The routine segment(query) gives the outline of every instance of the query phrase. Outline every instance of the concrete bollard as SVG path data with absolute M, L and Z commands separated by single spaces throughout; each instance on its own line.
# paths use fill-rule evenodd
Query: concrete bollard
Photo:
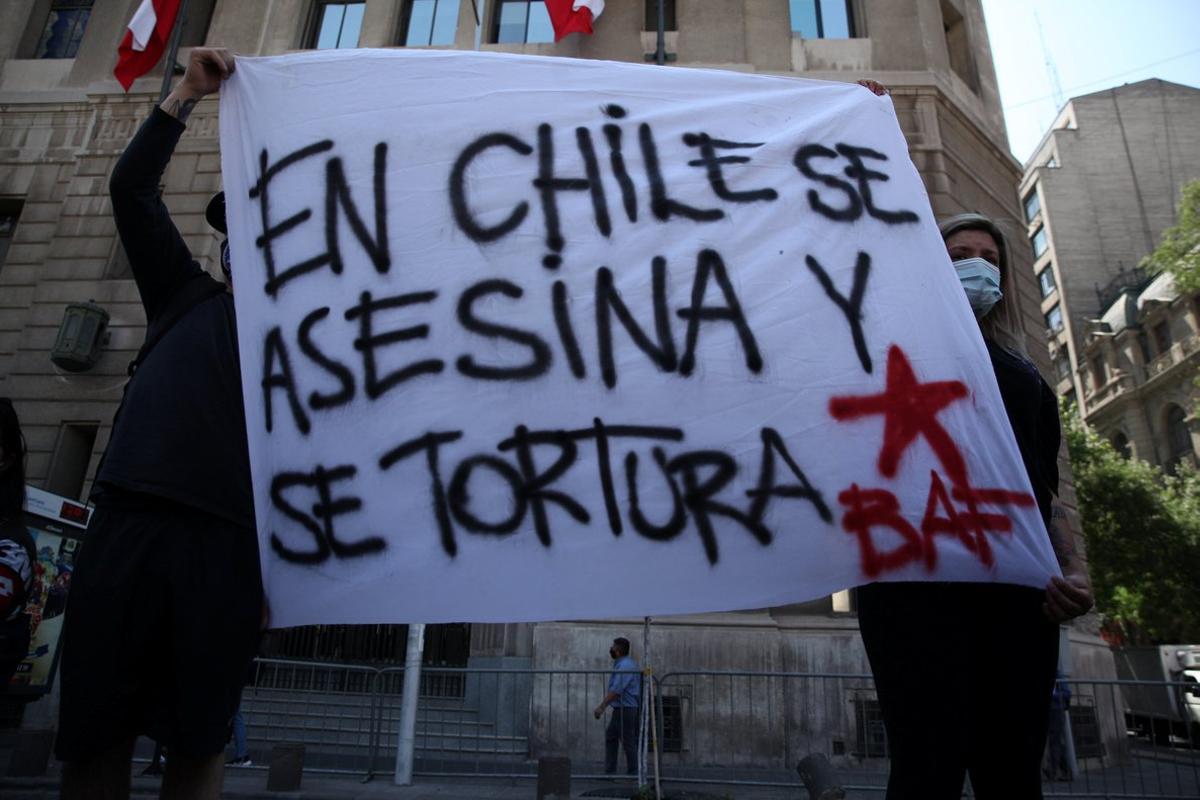
M 286 743 L 272 746 L 267 785 L 267 791 L 300 791 L 305 751 L 304 744 Z
M 834 768 L 823 753 L 814 753 L 807 756 L 798 763 L 797 770 L 801 779 L 809 793 L 811 800 L 843 800 L 845 796 L 845 791 L 840 785 Z
M 538 759 L 537 800 L 570 800 L 571 794 L 571 763 L 568 757 L 544 757 Z

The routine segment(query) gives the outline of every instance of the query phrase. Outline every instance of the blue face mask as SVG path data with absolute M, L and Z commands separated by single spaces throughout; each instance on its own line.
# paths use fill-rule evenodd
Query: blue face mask
M 1003 296 L 1000 287 L 1000 270 L 996 267 L 980 257 L 953 261 L 953 265 L 977 319 L 986 316 Z

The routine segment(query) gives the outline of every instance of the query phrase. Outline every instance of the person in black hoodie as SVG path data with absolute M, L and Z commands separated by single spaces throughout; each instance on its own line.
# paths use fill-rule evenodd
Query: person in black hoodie
M 978 214 L 962 214 L 944 221 L 940 227 L 946 247 L 978 322 L 1010 425 L 1062 573 L 1041 589 L 1006 584 L 934 582 L 876 583 L 857 588 L 860 630 L 873 673 L 889 744 L 890 768 L 887 800 L 948 800 L 961 797 L 966 774 L 977 797 L 986 800 L 1033 800 L 1041 797 L 1040 764 L 1047 733 L 1047 713 L 1058 660 L 1059 625 L 1086 612 L 1093 603 L 1087 570 L 1052 500 L 1058 489 L 1057 463 L 1061 437 L 1056 397 L 1023 352 L 1015 306 L 1004 301 L 1016 293 L 1005 238 L 995 222 Z
M 24 465 L 26 448 L 15 409 L 9 398 L 0 398 L 0 695 L 6 691 L 17 668 L 28 652 L 31 634 L 31 619 L 24 609 L 31 589 L 36 559 L 35 544 L 24 523 L 25 478 Z
M 263 604 L 232 294 L 227 286 L 209 276 L 193 258 L 160 197 L 159 184 L 193 107 L 235 69 L 233 56 L 224 49 L 195 48 L 182 81 L 142 125 L 119 160 L 109 181 L 113 212 L 147 318 L 146 342 L 135 360 L 93 488 L 95 510 L 75 569 L 65 618 L 60 717 L 56 754 L 64 763 L 62 797 L 128 796 L 133 739 L 145 734 L 171 750 L 162 793 L 171 797 L 185 787 L 190 797 L 218 797 L 222 778 L 222 754 L 246 669 L 256 650 Z M 222 212 L 208 217 L 223 229 Z

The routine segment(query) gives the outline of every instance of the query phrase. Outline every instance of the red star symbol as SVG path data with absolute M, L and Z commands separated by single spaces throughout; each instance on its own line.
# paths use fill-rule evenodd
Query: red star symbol
M 955 485 L 967 485 L 965 462 L 956 444 L 935 416 L 953 402 L 968 396 L 967 387 L 961 381 L 919 382 L 904 352 L 893 344 L 888 352 L 886 387 L 882 394 L 831 398 L 829 407 L 831 415 L 839 421 L 846 421 L 869 415 L 883 414 L 885 418 L 883 443 L 878 460 L 879 473 L 887 477 L 894 477 L 902 455 L 918 436 L 923 436 L 941 463 L 943 470 Z

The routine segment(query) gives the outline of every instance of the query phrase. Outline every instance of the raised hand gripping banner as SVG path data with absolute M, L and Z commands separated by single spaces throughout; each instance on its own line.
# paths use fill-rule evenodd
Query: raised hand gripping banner
M 786 605 L 873 580 L 1003 581 L 1040 587 L 1057 570 L 975 321 L 949 261 L 890 103 L 858 86 L 725 72 L 486 53 L 355 50 L 240 60 L 220 99 L 221 136 L 247 420 L 264 577 L 275 624 L 546 620 L 713 611 Z

